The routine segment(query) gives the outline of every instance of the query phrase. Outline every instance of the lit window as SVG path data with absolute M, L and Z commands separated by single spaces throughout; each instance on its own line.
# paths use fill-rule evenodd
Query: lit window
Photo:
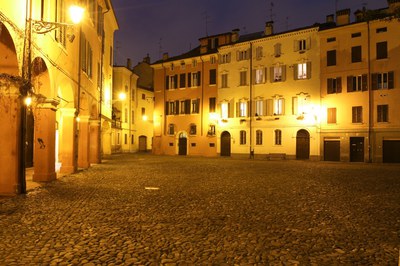
M 297 65 L 297 79 L 306 79 L 307 77 L 307 63 L 301 63 Z
M 263 68 L 259 68 L 261 69 L 257 69 L 253 72 L 255 72 L 254 83 L 256 84 L 260 84 L 265 82 L 265 69 Z
M 256 116 L 263 116 L 264 114 L 264 101 L 262 100 L 256 100 L 255 103 L 255 108 L 256 108 L 255 112 Z
M 228 102 L 225 102 L 221 103 L 221 118 L 223 119 L 227 119 L 229 116 L 229 104 Z
M 238 106 L 239 108 L 239 117 L 246 117 L 247 115 L 247 102 L 241 101 Z

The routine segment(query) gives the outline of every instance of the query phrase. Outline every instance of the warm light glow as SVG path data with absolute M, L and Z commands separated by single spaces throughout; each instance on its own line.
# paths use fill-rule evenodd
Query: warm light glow
M 30 106 L 32 102 L 32 98 L 28 96 L 29 97 L 27 97 L 24 99 L 24 103 L 26 106 Z
M 126 94 L 124 92 L 120 92 L 118 96 L 119 100 L 125 100 L 126 98 Z
M 217 113 L 213 112 L 209 114 L 210 121 L 211 120 L 215 120 L 215 121 L 219 119 L 217 118 L 219 118 Z
M 78 24 L 82 21 L 85 9 L 81 7 L 76 5 L 72 5 L 69 9 L 69 12 L 71 20 L 74 24 Z
M 148 118 L 147 115 L 143 115 L 142 118 L 143 121 L 147 121 Z
M 76 120 L 79 124 L 80 120 L 80 117 L 76 117 Z

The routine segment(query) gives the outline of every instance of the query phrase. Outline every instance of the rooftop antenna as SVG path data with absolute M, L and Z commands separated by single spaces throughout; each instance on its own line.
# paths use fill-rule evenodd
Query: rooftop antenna
M 338 1 L 340 0 L 335 0 L 335 15 L 338 10 Z
M 210 21 L 209 22 L 210 15 L 209 17 L 207 11 L 203 12 L 203 13 L 205 21 L 205 28 L 206 36 L 208 36 L 208 25 Z
M 286 17 L 286 29 L 288 32 L 289 28 L 289 17 Z
M 272 0 L 270 4 L 270 10 L 269 8 L 270 14 L 270 21 L 273 21 L 274 14 L 273 11 L 274 7 L 274 3 Z
M 160 38 L 158 43 L 159 45 L 159 58 L 162 58 L 162 51 L 163 53 L 162 44 L 162 38 Z

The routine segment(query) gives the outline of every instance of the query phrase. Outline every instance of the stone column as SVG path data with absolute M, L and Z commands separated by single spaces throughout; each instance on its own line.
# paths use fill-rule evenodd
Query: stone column
M 78 132 L 78 167 L 83 168 L 89 168 L 90 166 L 89 157 L 90 143 L 90 139 L 89 120 L 90 116 L 79 115 Z
M 101 163 L 100 144 L 100 120 L 90 120 L 90 143 L 89 158 L 89 162 L 92 163 L 97 163 L 95 164 Z
M 0 88 L 0 125 L 2 125 L 0 132 L 0 161 L 1 165 L 0 170 L 0 194 L 15 194 L 20 192 L 19 175 L 19 171 L 21 156 L 26 156 L 20 154 L 21 125 L 21 100 L 19 97 L 19 88 L 6 88 L 2 85 Z
M 73 173 L 77 171 L 77 156 L 76 133 L 77 135 L 76 129 L 75 108 L 61 108 L 61 120 L 59 124 L 59 152 L 61 164 L 60 173 L 67 174 Z
M 46 99 L 46 103 L 37 105 L 35 112 L 35 121 L 34 128 L 35 132 L 34 136 L 34 173 L 32 179 L 34 181 L 52 181 L 56 179 L 55 162 L 55 149 L 56 142 L 55 138 L 56 132 L 56 112 L 55 108 L 58 104 L 57 100 Z

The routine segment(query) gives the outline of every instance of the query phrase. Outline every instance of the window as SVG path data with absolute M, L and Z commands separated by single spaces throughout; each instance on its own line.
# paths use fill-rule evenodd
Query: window
M 264 110 L 264 105 L 265 101 L 260 99 L 259 99 L 255 101 L 255 115 L 257 116 L 261 116 L 265 115 Z
M 180 74 L 179 81 L 179 87 L 181 88 L 185 88 L 186 86 L 186 76 L 183 72 L 183 74 Z
M 292 99 L 292 114 L 295 115 L 302 115 L 308 113 L 310 109 L 310 95 L 309 95 L 305 93 L 301 93 L 294 97 Z
M 129 143 L 127 143 L 128 141 L 128 135 L 126 134 L 124 134 L 124 143 L 125 145 Z
M 169 124 L 168 127 L 168 134 L 170 135 L 174 135 L 175 133 L 175 125 L 173 124 Z
M 240 101 L 237 105 L 237 116 L 240 117 L 247 117 L 248 111 L 248 102 L 246 101 Z
M 215 125 L 209 125 L 209 129 L 208 130 L 207 135 L 211 136 L 215 136 L 216 132 L 216 130 Z
M 308 63 L 302 63 L 295 65 L 294 72 L 294 79 L 297 80 L 303 79 L 307 79 L 311 78 L 311 62 L 306 62 Z
M 263 137 L 262 130 L 256 130 L 256 145 L 262 145 L 263 139 Z
M 388 122 L 388 105 L 378 105 L 377 108 L 377 122 Z
M 334 37 L 329 37 L 331 38 L 327 38 L 327 42 L 329 43 L 330 42 L 335 42 L 336 40 L 336 38 Z
M 228 119 L 226 118 L 230 117 L 229 107 L 230 107 L 228 102 L 225 102 L 221 103 L 221 118 L 224 119 Z
M 131 135 L 131 144 L 134 144 L 134 135 Z
M 240 72 L 240 86 L 244 86 L 247 85 L 247 71 L 245 70 L 241 71 Z
M 265 83 L 265 75 L 266 73 L 265 68 L 259 68 L 254 70 L 253 71 L 253 82 L 254 84 L 258 84 Z
M 237 61 L 248 60 L 249 58 L 249 50 L 245 50 L 241 51 L 237 51 Z
M 276 96 L 272 99 L 267 99 L 267 115 L 270 116 L 275 115 L 273 116 L 284 115 L 285 106 L 285 102 L 284 98 L 281 98 L 281 96 Z
M 179 101 L 168 101 L 170 102 L 166 102 L 166 115 L 170 115 L 179 114 Z
M 275 139 L 275 145 L 282 145 L 282 131 L 277 129 L 277 130 L 274 131 Z
M 185 62 L 183 61 L 181 61 L 180 68 L 181 70 L 185 70 L 186 68 Z
M 371 86 L 373 90 L 380 89 L 393 89 L 394 87 L 394 72 L 392 71 L 384 73 L 373 73 L 371 76 Z
M 362 106 L 353 106 L 352 109 L 352 123 L 362 123 Z
M 142 93 L 141 98 L 142 96 L 142 100 L 145 100 L 146 99 L 146 95 Z
M 328 124 L 332 124 L 336 123 L 336 108 L 328 108 L 327 111 L 327 122 Z
M 197 114 L 199 113 L 200 99 L 193 99 L 192 102 L 192 113 Z
M 58 23 L 65 23 L 65 16 L 66 18 L 65 9 L 66 11 L 65 6 L 64 0 L 60 0 L 56 1 L 55 17 L 55 21 Z M 55 32 L 55 40 L 57 41 L 65 47 L 66 45 L 66 26 L 62 26 L 58 28 L 57 28 Z
M 338 78 L 328 78 L 327 81 L 327 93 L 330 94 L 336 93 L 340 93 L 342 92 L 341 77 L 336 77 Z
M 276 82 L 285 81 L 286 73 L 286 66 L 284 65 L 276 65 L 270 68 L 270 78 L 271 82 Z
M 89 78 L 91 78 L 93 73 L 93 67 L 92 69 L 93 61 L 92 63 L 93 58 L 93 54 L 92 49 L 90 44 L 86 39 L 85 35 L 82 32 L 81 35 L 81 44 L 80 42 L 81 48 L 81 68 L 84 73 L 86 73 Z
M 352 63 L 361 62 L 362 60 L 362 51 L 361 46 L 354 46 L 353 48 L 352 46 L 351 53 L 351 61 Z
M 131 124 L 134 124 L 135 120 L 134 118 L 135 118 L 134 114 L 134 110 L 132 110 L 131 113 Z
M 174 65 L 175 64 L 171 63 L 170 68 L 171 71 L 175 70 L 174 69 Z
M 187 99 L 187 100 L 180 101 L 180 114 L 190 114 L 190 106 L 191 100 Z
M 310 41 L 312 40 L 308 39 L 302 39 L 300 40 L 296 40 L 294 45 L 295 45 L 294 51 L 297 52 L 295 51 L 303 52 L 309 49 L 310 49 Z
M 196 87 L 201 85 L 201 74 L 199 70 L 198 72 L 188 73 L 188 87 Z
M 221 88 L 228 88 L 228 74 L 226 73 L 222 74 L 221 75 Z
M 381 28 L 377 28 L 376 30 L 376 33 L 380 33 L 387 32 L 387 28 L 385 27 Z
M 222 54 L 221 53 L 220 58 L 219 60 L 221 64 L 230 63 L 231 59 L 231 53 L 225 53 L 227 54 Z
M 209 78 L 209 84 L 211 85 L 215 85 L 216 83 L 216 69 L 210 69 L 209 74 L 210 75 Z
M 256 49 L 256 60 L 261 60 L 263 56 L 263 48 L 262 46 L 258 46 Z
M 240 133 L 240 145 L 245 145 L 246 143 L 246 132 L 245 130 L 241 130 Z
M 124 110 L 124 122 L 127 123 L 128 121 L 128 110 L 126 107 Z
M 104 16 L 102 8 L 99 4 L 98 6 L 97 11 L 98 16 L 97 33 L 100 37 L 103 33 L 104 19 Z
M 380 42 L 376 44 L 376 47 L 377 59 L 386 59 L 388 56 L 387 46 L 387 42 Z
M 198 60 L 194 59 L 192 61 L 192 67 L 196 67 L 197 65 L 197 61 Z
M 166 86 L 165 84 L 167 90 L 172 89 L 177 89 L 178 82 L 177 84 L 177 82 L 178 76 L 176 75 L 169 76 L 167 75 L 165 80 L 166 84 Z
M 192 135 L 196 135 L 197 133 L 197 128 L 195 124 L 191 124 L 190 127 L 189 134 Z
M 216 108 L 216 99 L 215 97 L 211 97 L 210 99 L 209 97 L 209 111 L 210 113 L 214 113 Z
M 144 107 L 141 108 L 141 113 L 142 117 L 146 115 L 146 111 Z
M 280 57 L 281 55 L 281 45 L 282 44 L 278 43 L 274 45 L 274 56 L 276 57 Z
M 367 89 L 367 74 L 363 74 L 363 75 L 352 76 L 348 76 L 347 79 L 347 92 L 360 91 L 366 91 Z
M 215 64 L 216 62 L 216 57 L 215 56 L 211 56 L 210 58 L 210 62 L 211 64 Z
M 353 38 L 361 37 L 361 32 L 356 32 L 358 33 L 352 33 L 351 36 Z
M 327 51 L 327 66 L 335 66 L 336 64 L 336 50 L 329 50 L 331 51 Z

